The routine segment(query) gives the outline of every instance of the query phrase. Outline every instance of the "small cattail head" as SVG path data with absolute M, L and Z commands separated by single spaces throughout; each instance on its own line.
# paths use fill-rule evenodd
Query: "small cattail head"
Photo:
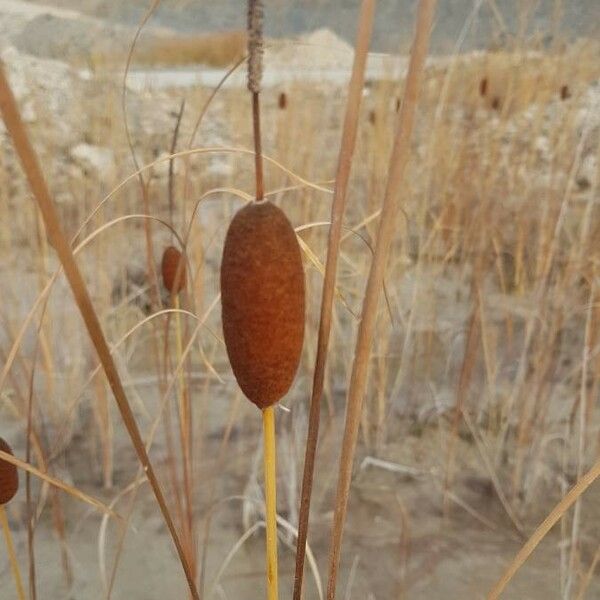
M 16 466 L 1 459 L 0 460 L 0 505 L 7 504 L 17 493 L 19 484 L 18 475 Z M 0 438 L 0 450 L 8 454 L 13 454 L 12 450 L 6 441 Z
M 165 250 L 163 254 L 161 266 L 162 277 L 165 288 L 171 293 L 177 294 L 185 288 L 186 282 L 186 265 L 185 260 L 181 252 L 173 246 L 169 246 Z
M 561 100 L 566 100 L 570 98 L 571 97 L 571 93 L 568 85 L 565 84 L 561 86 L 560 92 L 560 96 Z
M 299 245 L 293 228 L 283 212 L 269 201 L 252 202 L 234 216 L 227 233 L 223 253 L 221 269 L 222 317 L 224 337 L 228 356 L 237 382 L 248 399 L 262 409 L 274 404 L 285 395 L 292 383 L 299 364 L 303 342 L 305 310 L 304 275 Z
M 485 97 L 487 93 L 488 87 L 488 81 L 487 77 L 483 77 L 480 81 L 479 88 L 479 93 L 481 97 Z
M 285 110 L 287 107 L 287 95 L 285 92 L 281 92 L 278 97 L 278 106 L 280 110 Z
M 248 89 L 253 93 L 259 93 L 261 84 L 263 67 L 263 31 L 264 9 L 262 0 L 248 0 L 248 21 L 247 25 L 248 31 Z

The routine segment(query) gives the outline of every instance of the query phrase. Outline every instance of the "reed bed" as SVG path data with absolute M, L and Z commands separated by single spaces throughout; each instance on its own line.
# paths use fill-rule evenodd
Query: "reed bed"
M 432 3 L 421 2 L 419 36 L 408 75 L 364 78 L 374 1 L 365 0 L 357 16 L 356 53 L 350 83 L 285 81 L 260 89 L 260 104 L 243 89 L 228 87 L 135 91 L 101 69 L 86 83 L 67 70 L 77 102 L 60 114 L 41 89 L 25 94 L 9 55 L 6 66 L 18 92 L 16 105 L 4 86 L 1 104 L 40 206 L 33 204 L 9 140 L 0 144 L 0 249 L 4 257 L 0 347 L 0 432 L 16 451 L 14 457 L 1 447 L 0 467 L 10 464 L 31 474 L 29 493 L 19 492 L 4 509 L 25 597 L 43 596 L 35 582 L 49 582 L 52 596 L 111 597 L 251 597 L 263 596 L 265 521 L 260 418 L 242 393 L 258 404 L 268 396 L 244 382 L 230 348 L 240 332 L 223 327 L 219 304 L 235 301 L 264 360 L 275 357 L 287 374 L 268 402 L 276 404 L 278 479 L 270 478 L 271 546 L 277 522 L 280 598 L 348 598 L 537 597 L 594 598 L 599 592 L 595 477 L 598 473 L 598 254 L 599 54 L 593 40 L 543 42 L 525 34 L 492 51 L 424 60 Z M 265 207 L 289 220 L 288 238 L 302 258 L 306 290 L 303 344 L 298 321 L 275 305 L 278 262 L 251 299 L 241 297 L 242 282 L 259 280 L 243 265 L 232 283 L 223 285 L 223 251 L 234 215 Z M 261 333 L 261 305 L 282 318 L 283 346 Z M 219 64 L 242 70 L 246 35 L 238 33 Z M 261 263 L 283 254 L 265 243 L 266 233 L 242 254 Z M 128 64 L 147 66 L 146 48 L 133 42 Z M 152 64 L 180 64 L 183 59 L 159 48 Z M 14 597 L 15 580 L 6 576 L 0 585 L 0 596 Z M 31 145 L 15 116 L 17 104 L 25 118 Z

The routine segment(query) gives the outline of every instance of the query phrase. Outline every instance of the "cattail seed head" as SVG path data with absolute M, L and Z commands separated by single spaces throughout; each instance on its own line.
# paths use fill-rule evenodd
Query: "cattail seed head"
M 221 272 L 222 318 L 225 343 L 232 369 L 240 387 L 249 400 L 262 409 L 280 400 L 290 387 L 298 367 L 303 343 L 305 306 L 304 275 L 299 247 L 294 230 L 283 212 L 268 200 L 247 205 L 234 216 L 227 233 L 223 253 Z
M 0 460 L 0 505 L 7 504 L 17 493 L 19 484 L 18 475 L 16 466 L 1 459 Z M 8 444 L 4 439 L 0 438 L 0 450 L 9 454 L 13 454 L 12 450 Z
M 487 77 L 483 77 L 480 82 L 479 87 L 479 93 L 481 97 L 485 97 L 487 93 L 488 87 L 488 81 Z
M 163 254 L 161 266 L 162 277 L 165 288 L 171 293 L 177 294 L 185 288 L 186 282 L 186 264 L 183 255 L 177 248 L 170 246 L 165 249 Z
M 571 97 L 571 93 L 569 88 L 566 84 L 561 86 L 560 92 L 560 96 L 561 100 L 566 100 L 570 98 Z
M 287 107 L 287 95 L 285 92 L 281 92 L 278 97 L 278 106 L 280 110 L 285 110 Z
M 253 93 L 259 93 L 261 84 L 263 67 L 262 62 L 264 49 L 263 46 L 263 32 L 264 8 L 262 0 L 248 0 L 248 21 L 247 25 L 248 31 L 248 89 Z

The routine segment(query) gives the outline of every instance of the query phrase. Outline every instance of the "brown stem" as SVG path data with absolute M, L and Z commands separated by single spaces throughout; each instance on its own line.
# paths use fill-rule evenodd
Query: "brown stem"
M 263 168 L 261 136 L 260 119 L 260 109 L 259 92 L 252 92 L 252 99 L 253 127 L 254 140 L 255 158 L 256 193 L 256 201 L 262 201 L 264 197 Z
M 0 63 L 0 109 L 7 129 L 12 140 L 33 194 L 37 202 L 44 220 L 49 240 L 56 251 L 91 339 L 95 347 L 139 460 L 145 470 L 166 524 L 173 539 L 191 591 L 194 598 L 199 598 L 196 590 L 192 572 L 175 528 L 159 483 L 147 453 L 116 367 L 85 283 L 74 258 L 72 249 L 62 230 L 58 216 L 35 152 L 30 142 L 19 112 L 17 104 L 5 74 L 3 67 Z
M 376 247 L 371 265 L 363 303 L 347 400 L 347 409 L 340 464 L 329 559 L 327 595 L 327 600 L 335 600 L 340 554 L 355 452 L 367 380 L 369 360 L 387 258 L 396 227 L 396 219 L 398 211 L 398 198 L 406 164 L 408 159 L 422 72 L 424 68 L 436 0 L 421 0 L 418 8 L 416 32 L 406 82 L 405 94 L 399 117 L 395 140 L 389 167 L 389 175 L 378 227 Z
M 353 68 L 350 82 L 336 176 L 336 181 L 331 212 L 331 220 L 321 304 L 321 311 L 311 397 L 300 506 L 293 600 L 301 599 L 314 470 L 319 429 L 321 402 L 324 386 L 325 370 L 330 336 L 337 265 L 347 193 L 347 189 L 355 146 L 364 81 L 365 66 L 370 43 L 376 2 L 372 0 L 363 0 L 359 17 Z
M 171 156 L 169 160 L 168 177 L 168 192 L 169 214 L 169 222 L 172 227 L 174 227 L 173 217 L 174 207 L 174 160 Z M 179 111 L 177 115 L 176 122 L 173 133 L 170 150 L 170 154 L 172 155 L 176 153 L 177 144 L 180 127 L 185 107 L 185 98 L 181 103 Z

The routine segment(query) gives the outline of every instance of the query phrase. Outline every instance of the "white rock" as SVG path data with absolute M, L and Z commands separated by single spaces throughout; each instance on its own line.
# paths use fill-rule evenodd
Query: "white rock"
M 84 143 L 80 143 L 71 149 L 70 156 L 77 165 L 91 176 L 97 179 L 105 181 L 109 181 L 115 177 L 116 169 L 116 165 L 114 153 L 111 149 Z

